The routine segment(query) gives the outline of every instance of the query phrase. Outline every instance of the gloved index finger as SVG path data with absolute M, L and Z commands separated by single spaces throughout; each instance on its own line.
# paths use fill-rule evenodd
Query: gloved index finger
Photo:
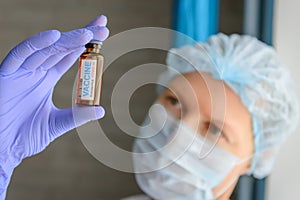
M 91 27 L 87 27 L 87 29 L 93 32 L 93 39 L 95 40 L 104 41 L 109 35 L 109 29 L 105 27 L 99 26 L 89 26 Z
M 56 42 L 60 37 L 60 32 L 56 30 L 48 30 L 35 35 L 25 40 L 12 49 L 6 57 L 1 64 L 0 69 L 0 74 L 7 75 L 14 73 L 23 63 L 28 57 L 37 51 L 44 48 L 49 46 Z
M 86 27 L 93 26 L 106 26 L 107 24 L 107 17 L 103 15 L 101 15 L 97 17 L 89 23 Z
M 93 38 L 93 33 L 89 30 L 85 28 L 82 29 L 78 29 L 67 32 L 62 33 L 60 38 L 54 44 L 47 47 L 36 52 L 26 59 L 27 60 L 23 63 L 22 67 L 28 70 L 33 70 L 41 66 L 44 63 L 44 67 L 48 64 L 43 62 L 49 59 L 52 55 L 63 53 L 70 51 L 70 52 L 73 50 L 85 45 L 87 43 Z M 51 63 L 56 63 L 57 61 L 52 60 Z M 52 67 L 47 65 L 46 69 L 47 68 Z

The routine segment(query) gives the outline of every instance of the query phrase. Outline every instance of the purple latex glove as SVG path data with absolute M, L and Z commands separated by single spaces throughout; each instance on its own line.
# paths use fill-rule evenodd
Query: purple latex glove
M 48 144 L 64 133 L 91 120 L 99 119 L 104 116 L 104 109 L 101 107 L 82 107 L 78 106 L 66 109 L 60 109 L 56 108 L 52 101 L 52 96 L 55 85 L 62 76 L 74 63 L 85 49 L 84 45 L 94 38 L 103 42 L 108 36 L 109 32 L 106 26 L 107 20 L 105 16 L 99 16 L 84 28 L 62 33 L 56 30 L 45 31 L 31 37 L 21 43 L 11 50 L 0 66 L 0 200 L 5 199 L 6 190 L 13 170 L 24 158 L 37 154 L 46 148 Z M 76 115 L 76 123 L 73 116 Z

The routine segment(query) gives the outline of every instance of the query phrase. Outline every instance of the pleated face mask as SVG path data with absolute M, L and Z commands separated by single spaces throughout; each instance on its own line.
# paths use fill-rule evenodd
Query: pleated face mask
M 215 199 L 218 195 L 213 194 L 212 189 L 220 184 L 234 167 L 241 162 L 239 158 L 215 144 L 217 140 L 213 141 L 197 133 L 182 121 L 175 118 L 160 104 L 154 104 L 150 109 L 149 114 L 140 129 L 140 138 L 135 140 L 133 150 L 136 155 L 133 158 L 136 180 L 143 191 L 153 198 L 158 200 L 167 199 L 195 199 L 200 200 Z M 220 131 L 212 134 L 218 135 Z

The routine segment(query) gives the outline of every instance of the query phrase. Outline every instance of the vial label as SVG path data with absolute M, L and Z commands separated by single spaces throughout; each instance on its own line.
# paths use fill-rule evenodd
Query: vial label
M 95 86 L 96 78 L 96 74 L 97 60 L 85 59 L 81 61 L 81 73 L 80 77 L 81 87 L 81 99 L 84 100 L 94 100 Z

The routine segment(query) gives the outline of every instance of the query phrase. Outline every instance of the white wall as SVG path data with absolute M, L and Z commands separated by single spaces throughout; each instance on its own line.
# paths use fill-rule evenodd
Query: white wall
M 300 93 L 300 45 L 300 0 L 275 0 L 275 10 L 274 45 L 280 55 L 282 62 L 288 66 L 292 72 L 292 74 L 298 85 L 298 92 Z M 288 139 L 281 151 L 278 158 L 273 172 L 268 181 L 267 190 L 267 200 L 300 199 L 300 127 L 298 126 L 297 132 Z

